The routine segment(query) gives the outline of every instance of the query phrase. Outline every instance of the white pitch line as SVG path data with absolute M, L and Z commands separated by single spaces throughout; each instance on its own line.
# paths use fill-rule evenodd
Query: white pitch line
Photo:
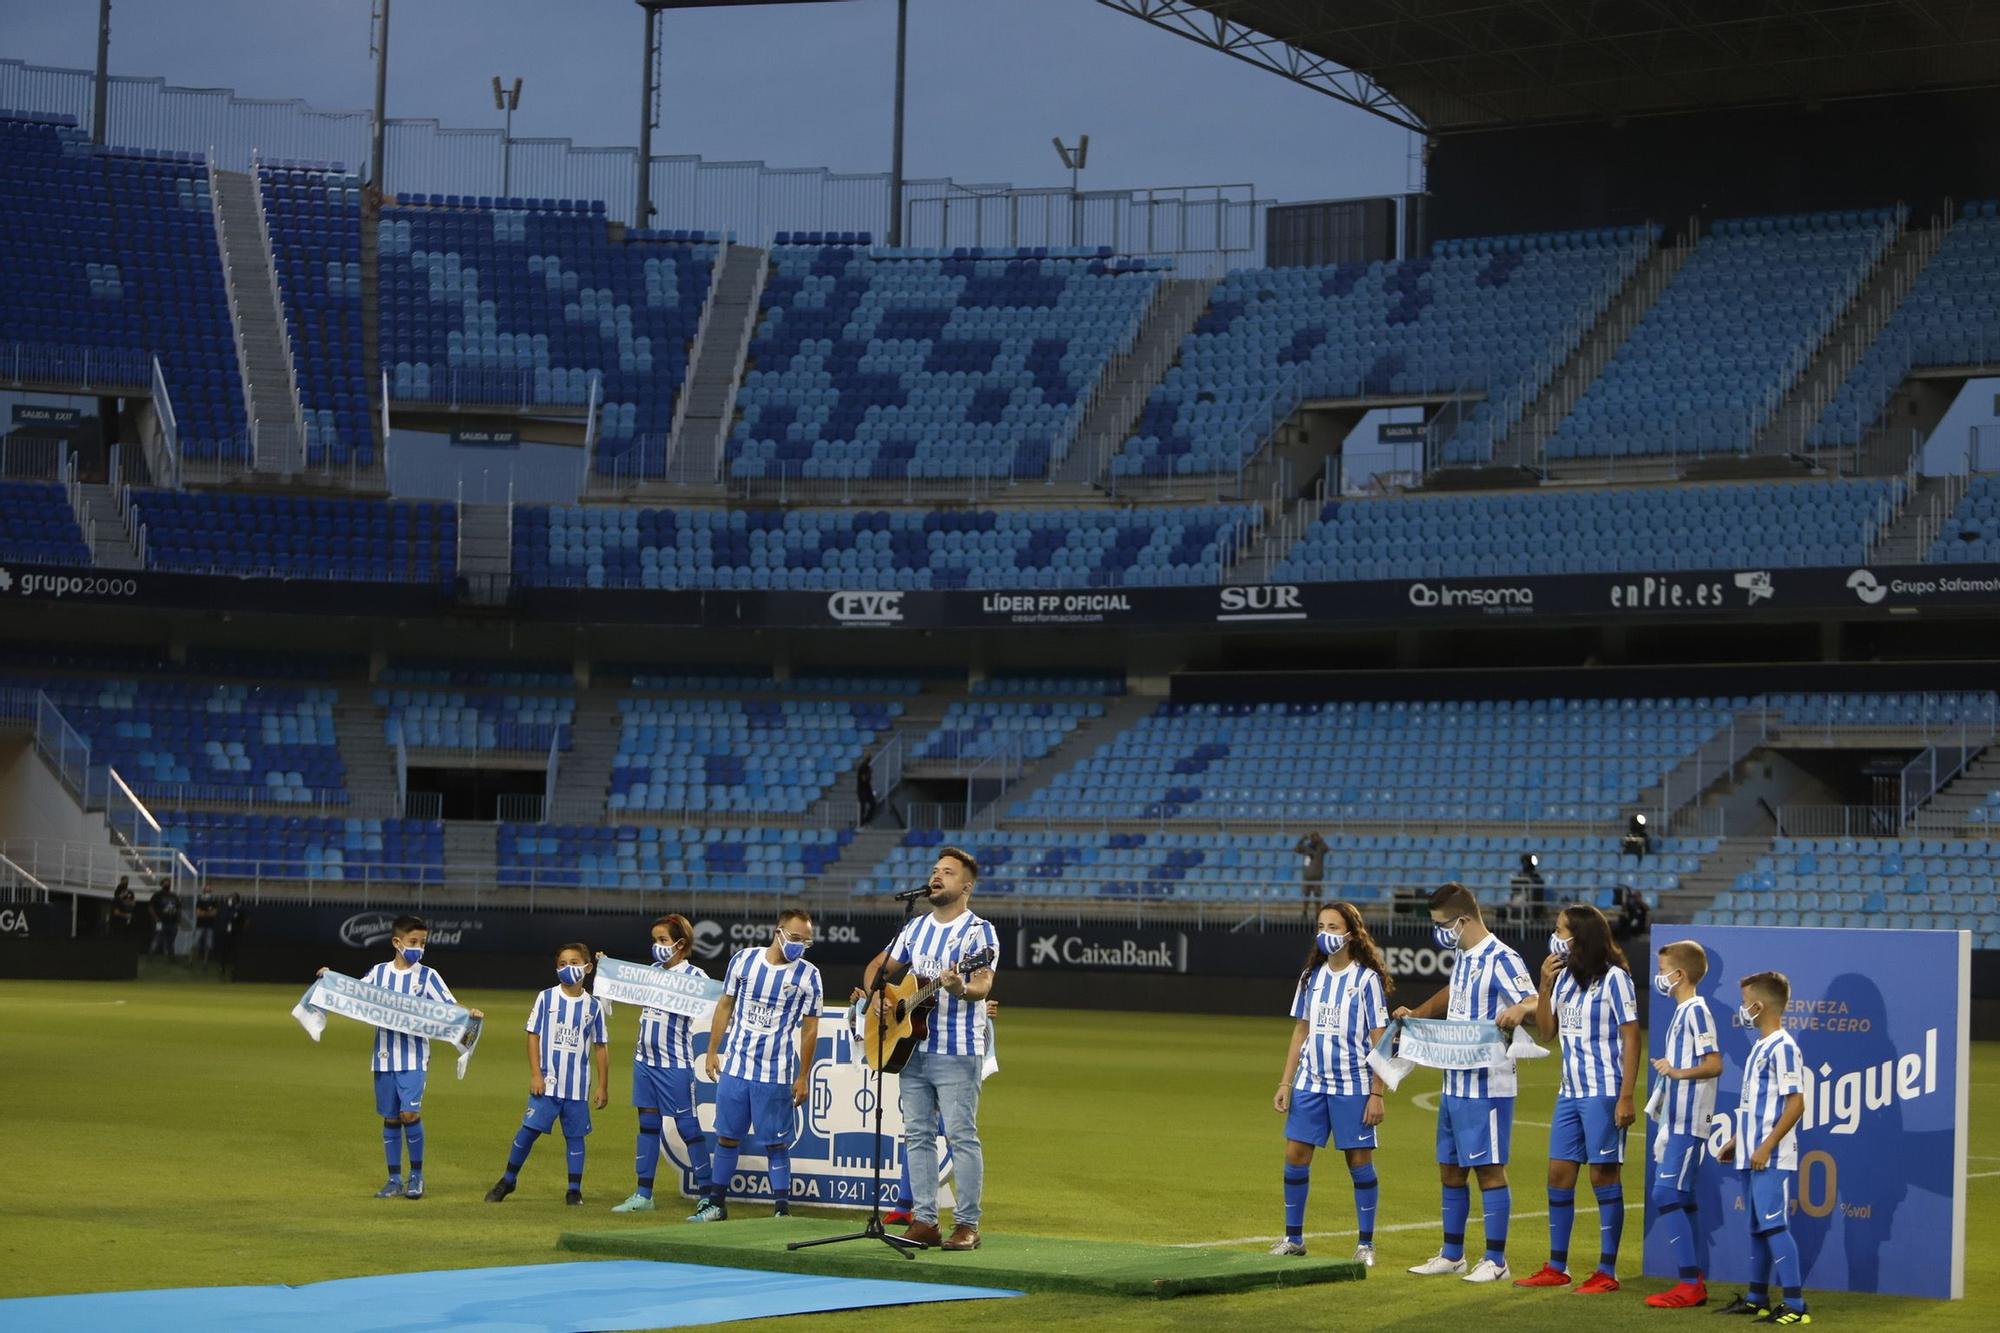
M 1244 1237 L 1200 1242 L 1183 1242 L 1172 1244 L 1172 1248 L 1217 1248 L 1238 1245 L 1269 1243 L 1285 1238 L 1277 1235 Z M 1384 1225 L 1375 1228 L 1376 1234 L 1439 1229 L 1441 1224 L 1437 1219 L 1419 1222 Z M 1305 1233 L 1303 1239 L 1358 1237 L 1358 1230 Z M 1513 1212 L 1510 1216 L 1510 1231 L 1512 1222 L 1547 1218 L 1546 1210 L 1526 1212 Z M 1626 1211 L 1642 1209 L 1644 1205 L 1643 1199 L 1626 1203 Z
M 1967 1180 L 1994 1177 L 2000 1177 L 2000 1171 L 1986 1171 L 1980 1172 L 1967 1173 Z

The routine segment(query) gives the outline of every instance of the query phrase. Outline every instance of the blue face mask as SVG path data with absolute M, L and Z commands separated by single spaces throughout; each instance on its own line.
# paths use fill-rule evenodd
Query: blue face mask
M 1677 972 L 1655 974 L 1654 985 L 1657 992 L 1663 996 L 1671 996 L 1677 984 L 1673 979 Z
M 1348 938 L 1346 934 L 1323 930 L 1316 933 L 1316 942 L 1319 949 L 1329 956 L 1337 955 L 1347 947 Z
M 1454 950 L 1458 948 L 1461 935 L 1457 922 L 1449 924 L 1434 924 L 1433 931 L 1434 941 L 1440 949 Z
M 796 962 L 804 956 L 807 947 L 804 943 L 788 940 L 784 940 L 781 945 L 782 953 L 787 962 Z
M 1571 950 L 1572 941 L 1558 936 L 1552 932 L 1549 938 L 1548 944 L 1549 952 L 1557 958 L 1567 958 Z
M 423 956 L 425 951 L 423 946 L 408 946 L 399 951 L 403 962 L 414 965 L 419 962 Z
M 674 950 L 673 945 L 654 942 L 651 947 L 653 960 L 658 963 L 665 964 L 671 960 Z
M 573 986 L 580 986 L 586 974 L 586 968 L 581 965 L 563 965 L 558 967 L 557 972 L 558 978 L 564 985 Z

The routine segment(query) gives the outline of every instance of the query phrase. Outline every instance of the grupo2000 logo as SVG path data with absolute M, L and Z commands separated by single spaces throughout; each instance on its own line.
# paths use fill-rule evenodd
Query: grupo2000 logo
M 40 596 L 58 599 L 68 596 L 115 597 L 122 598 L 135 597 L 140 589 L 137 580 L 128 578 L 23 572 L 17 575 L 0 566 L 0 594 L 15 592 L 24 597 Z

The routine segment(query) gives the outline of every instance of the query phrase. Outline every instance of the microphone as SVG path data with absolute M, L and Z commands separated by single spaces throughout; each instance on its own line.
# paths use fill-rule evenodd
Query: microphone
M 919 887 L 899 892 L 894 895 L 894 901 L 905 902 L 927 897 L 931 891 L 931 885 L 927 883 Z

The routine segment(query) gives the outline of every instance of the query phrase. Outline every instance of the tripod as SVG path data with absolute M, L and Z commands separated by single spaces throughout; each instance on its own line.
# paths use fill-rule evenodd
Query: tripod
M 787 1244 L 788 1251 L 859 1240 L 878 1240 L 906 1259 L 913 1258 L 912 1251 L 925 1248 L 921 1243 L 890 1234 L 884 1226 L 881 1209 L 883 1156 L 883 1143 L 884 1065 L 887 1055 L 878 1061 L 873 1071 L 873 1116 L 871 1210 L 861 1230 Z M 886 979 L 887 963 L 877 973 L 871 1001 L 876 1037 L 876 1051 L 882 1052 L 887 1032 L 887 1014 L 880 1000 L 881 985 Z M 906 924 L 914 910 L 915 899 L 907 899 L 904 904 Z

